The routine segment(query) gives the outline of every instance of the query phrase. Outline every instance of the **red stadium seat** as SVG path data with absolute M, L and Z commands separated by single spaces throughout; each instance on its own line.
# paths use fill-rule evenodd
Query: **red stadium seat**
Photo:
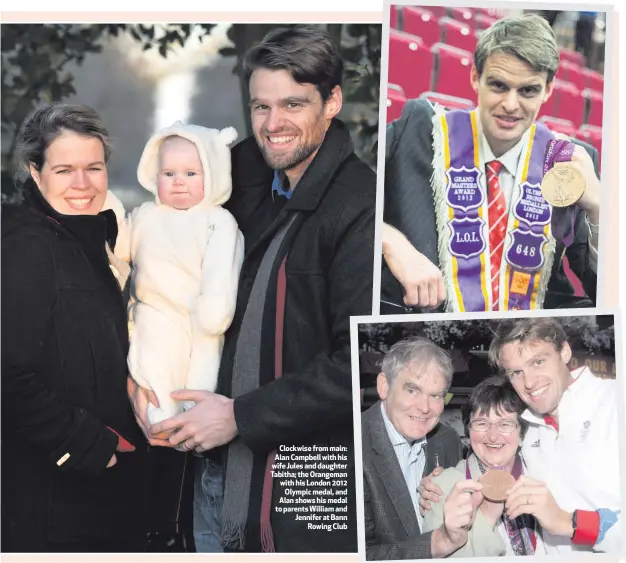
M 390 27 L 394 29 L 399 29 L 398 10 L 396 6 L 397 5 L 391 5 L 390 8 Z
M 556 99 L 556 112 L 555 116 L 564 119 L 571 120 L 575 127 L 579 127 L 584 122 L 585 112 L 585 99 L 579 90 L 572 83 L 555 79 L 554 82 L 554 90 L 553 95 Z
M 567 60 L 576 64 L 582 67 L 585 63 L 584 57 L 581 53 L 565 48 L 560 49 L 561 60 Z
M 448 110 L 463 109 L 472 109 L 475 107 L 475 103 L 471 100 L 439 93 L 437 92 L 425 92 L 419 97 L 422 99 L 426 99 L 433 103 L 438 103 Z
M 604 89 L 604 82 L 603 75 L 595 71 L 588 68 L 583 68 L 582 73 L 585 78 L 585 83 L 582 89 L 587 88 L 598 92 L 603 93 Z
M 542 123 L 548 127 L 552 132 L 558 133 L 562 133 L 573 138 L 577 138 L 578 132 L 574 125 L 571 121 L 548 116 L 543 116 L 537 120 Z
M 487 9 L 483 9 L 483 13 L 492 17 L 496 19 L 501 19 L 505 17 L 510 13 L 508 12 L 510 11 L 493 8 L 489 8 Z
M 407 99 L 403 90 L 400 86 L 393 84 L 388 84 L 387 105 L 387 124 L 400 117 L 402 110 Z
M 436 19 L 439 19 L 448 15 L 448 10 L 446 6 L 438 5 L 434 5 L 430 6 L 423 6 L 423 8 L 426 9 L 432 13 Z
M 488 28 L 495 23 L 497 19 L 482 13 L 477 13 L 474 18 L 475 22 L 475 29 L 479 30 L 483 30 Z
M 587 142 L 596 148 L 601 156 L 602 152 L 602 128 L 595 126 L 586 124 L 581 126 L 578 132 L 578 138 Z
M 435 58 L 435 69 L 433 86 L 430 90 L 440 93 L 476 101 L 476 94 L 473 89 L 470 82 L 470 71 L 472 63 L 472 54 L 466 51 L 442 43 L 438 43 L 432 46 L 431 50 Z
M 422 92 L 431 90 L 431 80 L 433 65 L 433 56 L 429 49 L 425 47 L 421 38 L 404 32 L 391 29 L 390 34 L 388 82 L 400 85 L 403 89 L 407 98 L 417 98 Z
M 469 24 L 446 17 L 439 20 L 442 30 L 442 42 L 454 47 L 468 51 L 473 54 L 476 48 L 477 38 L 476 34 Z
M 404 90 L 403 89 L 400 85 L 392 83 L 388 83 L 387 87 L 389 88 L 387 89 L 393 90 L 405 96 Z
M 582 97 L 586 100 L 587 111 L 585 113 L 585 123 L 601 127 L 603 126 L 603 94 L 588 88 L 582 91 Z
M 474 10 L 467 8 L 449 7 L 449 16 L 454 19 L 458 21 L 463 22 L 469 25 L 473 28 L 475 27 L 474 20 Z
M 584 68 L 579 66 L 576 64 L 566 60 L 562 60 L 559 65 L 559 68 L 556 75 L 556 79 L 572 82 L 581 92 L 587 85 L 587 79 L 584 73 Z
M 552 94 L 547 101 L 543 103 L 538 114 L 539 117 L 546 116 L 551 117 L 556 115 L 556 98 L 554 90 Z
M 441 31 L 439 22 L 429 10 L 418 7 L 410 6 L 403 6 L 403 31 L 421 37 L 425 46 L 429 47 L 441 39 Z

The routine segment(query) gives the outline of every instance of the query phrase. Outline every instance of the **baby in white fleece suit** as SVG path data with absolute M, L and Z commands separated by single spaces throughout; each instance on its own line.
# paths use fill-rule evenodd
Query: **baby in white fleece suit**
M 244 252 L 243 237 L 233 216 L 221 206 L 232 194 L 230 145 L 238 135 L 232 127 L 220 130 L 177 122 L 172 126 L 161 130 L 148 141 L 138 165 L 138 180 L 143 187 L 155 195 L 155 201 L 146 203 L 135 209 L 127 220 L 130 233 L 128 255 L 133 267 L 131 277 L 129 315 L 132 330 L 128 364 L 131 375 L 140 386 L 154 390 L 160 407 L 149 405 L 148 418 L 151 425 L 178 414 L 194 404 L 181 404 L 170 397 L 172 391 L 182 389 L 215 391 L 225 332 L 234 317 L 239 276 Z

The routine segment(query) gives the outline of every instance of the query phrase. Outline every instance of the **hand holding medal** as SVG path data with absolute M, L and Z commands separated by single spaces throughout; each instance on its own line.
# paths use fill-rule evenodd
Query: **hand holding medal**
M 551 534 L 571 538 L 573 532 L 571 514 L 560 508 L 545 484 L 535 479 L 522 475 L 508 492 L 505 505 L 507 514 L 510 519 L 516 518 L 522 514 L 529 514 L 534 516 L 544 530 Z
M 575 204 L 584 194 L 586 186 L 586 179 L 578 167 L 574 165 L 572 161 L 574 154 L 574 144 L 568 141 L 554 139 L 548 144 L 544 166 L 544 175 L 541 185 L 542 195 L 553 207 L 566 207 Z
M 570 142 L 568 138 L 560 138 L 552 141 L 548 146 L 544 167 L 544 176 L 541 186 L 543 196 L 553 207 L 565 207 L 577 204 L 586 211 L 590 221 L 596 224 L 599 206 L 600 184 L 595 172 L 591 158 L 585 149 Z

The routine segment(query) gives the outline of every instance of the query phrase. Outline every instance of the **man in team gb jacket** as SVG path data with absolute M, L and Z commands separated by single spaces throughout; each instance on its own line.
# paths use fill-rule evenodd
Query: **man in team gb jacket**
M 505 508 L 510 518 L 515 518 L 521 514 L 532 514 L 540 523 L 548 553 L 593 552 L 621 553 L 620 512 L 621 507 L 618 454 L 618 427 L 622 421 L 618 418 L 616 381 L 597 378 L 588 367 L 583 367 L 570 372 L 568 366 L 572 353 L 564 331 L 556 318 L 535 318 L 503 320 L 490 349 L 490 359 L 508 375 L 516 391 L 528 407 L 522 417 L 530 424 L 521 449 L 528 471 L 519 479 L 508 495 Z

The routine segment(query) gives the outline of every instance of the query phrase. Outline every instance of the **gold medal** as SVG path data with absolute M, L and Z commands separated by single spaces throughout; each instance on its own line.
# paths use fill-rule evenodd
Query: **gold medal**
M 555 207 L 565 207 L 573 205 L 580 199 L 584 192 L 586 187 L 585 179 L 581 172 L 569 162 L 557 163 L 549 170 L 542 180 L 541 187 L 542 194 L 546 201 Z

